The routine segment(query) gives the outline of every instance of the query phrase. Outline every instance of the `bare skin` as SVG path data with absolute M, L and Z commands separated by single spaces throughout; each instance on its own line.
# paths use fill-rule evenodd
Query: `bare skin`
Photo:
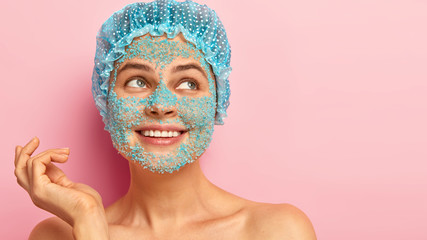
M 63 163 L 68 159 L 69 149 L 50 149 L 35 156 L 31 155 L 39 145 L 39 141 L 36 137 L 23 147 L 17 145 L 15 163 L 18 182 L 29 194 L 35 205 L 57 216 L 40 222 L 32 232 L 29 239 L 80 239 L 196 239 L 291 239 L 312 240 L 316 239 L 312 223 L 301 210 L 289 204 L 271 204 L 255 202 L 238 197 L 221 189 L 210 182 L 202 172 L 198 159 L 177 171 L 170 174 L 161 174 L 150 172 L 137 163 L 129 161 L 131 183 L 127 194 L 107 208 L 103 208 L 101 196 L 89 186 L 70 181 L 61 170 L 51 162 Z M 175 89 L 171 82 L 167 86 L 178 94 L 190 94 L 209 95 L 208 88 L 202 86 L 207 83 L 207 79 L 193 69 L 189 69 L 201 86 L 197 94 Z M 120 84 L 120 75 L 114 89 L 120 97 L 135 93 L 134 89 L 129 90 L 125 84 Z M 160 108 L 146 114 L 153 114 L 153 117 L 164 118 L 177 117 L 172 113 L 177 109 L 170 109 L 166 112 Z M 129 70 L 122 78 L 141 73 L 131 72 L 136 70 Z M 174 79 L 173 73 L 165 71 L 166 79 Z M 173 41 L 186 41 L 179 34 Z M 182 64 L 181 59 L 170 64 Z M 153 69 L 152 73 L 158 73 L 159 69 Z M 140 91 L 138 94 L 149 94 Z

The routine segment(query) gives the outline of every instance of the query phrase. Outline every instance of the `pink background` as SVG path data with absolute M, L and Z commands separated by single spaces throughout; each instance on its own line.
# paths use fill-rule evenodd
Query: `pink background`
M 216 128 L 211 146 L 203 157 L 202 166 L 208 178 L 215 184 L 235 194 L 256 201 L 278 203 L 289 202 L 302 209 L 311 219 L 319 239 L 389 239 L 427 239 L 427 31 L 427 2 L 419 0 L 351 0 L 347 1 L 283 0 L 245 1 L 199 0 L 216 10 L 225 25 L 232 48 L 231 103 L 225 125 Z M 34 136 L 41 138 L 40 150 L 57 147 L 71 147 L 70 161 L 61 167 L 71 179 L 89 184 L 99 191 L 107 206 L 127 191 L 128 182 L 127 163 L 115 151 L 94 104 L 90 91 L 96 33 L 101 24 L 114 12 L 132 1 L 105 0 L 91 1 L 0 1 L 1 103 L 1 160 L 0 175 L 3 195 L 0 199 L 0 239 L 25 239 L 35 224 L 51 215 L 34 206 L 26 192 L 17 185 L 13 170 L 14 145 L 24 144 Z

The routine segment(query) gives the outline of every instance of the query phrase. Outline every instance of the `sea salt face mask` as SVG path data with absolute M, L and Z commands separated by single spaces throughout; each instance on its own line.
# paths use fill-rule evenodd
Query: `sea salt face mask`
M 110 88 L 107 98 L 107 109 L 108 127 L 114 146 L 125 158 L 137 162 L 150 171 L 160 173 L 171 173 L 198 159 L 210 144 L 214 128 L 216 108 L 217 107 L 215 81 L 209 65 L 205 60 L 203 53 L 186 41 L 145 35 L 134 39 L 132 43 L 126 47 L 126 51 L 122 57 L 115 62 L 114 69 L 111 73 Z M 154 76 L 149 81 L 144 73 L 150 69 L 138 70 L 137 61 L 152 66 L 154 72 L 149 76 Z M 133 63 L 134 71 L 123 75 L 131 77 L 121 77 L 121 72 L 128 63 Z M 197 66 L 201 67 L 203 74 L 197 70 Z M 177 73 L 176 69 L 182 69 L 181 73 Z M 161 131 L 163 126 L 169 131 Z M 181 65 L 176 62 L 185 63 Z M 166 144 L 155 144 L 161 142 Z

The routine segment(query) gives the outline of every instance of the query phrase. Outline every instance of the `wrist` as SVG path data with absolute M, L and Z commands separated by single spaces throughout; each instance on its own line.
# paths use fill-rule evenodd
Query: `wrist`
M 108 225 L 105 214 L 104 209 L 95 209 L 87 213 L 82 217 L 76 220 L 73 225 L 73 233 L 74 239 L 79 240 L 108 240 L 109 238 Z

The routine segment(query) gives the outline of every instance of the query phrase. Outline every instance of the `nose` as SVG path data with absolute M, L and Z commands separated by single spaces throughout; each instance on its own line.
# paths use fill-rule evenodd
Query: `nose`
M 175 106 L 171 106 L 165 107 L 161 105 L 156 105 L 158 104 L 151 106 L 144 107 L 146 108 L 144 110 L 146 115 L 149 116 L 153 118 L 169 118 L 174 117 L 177 115 L 177 111 Z

